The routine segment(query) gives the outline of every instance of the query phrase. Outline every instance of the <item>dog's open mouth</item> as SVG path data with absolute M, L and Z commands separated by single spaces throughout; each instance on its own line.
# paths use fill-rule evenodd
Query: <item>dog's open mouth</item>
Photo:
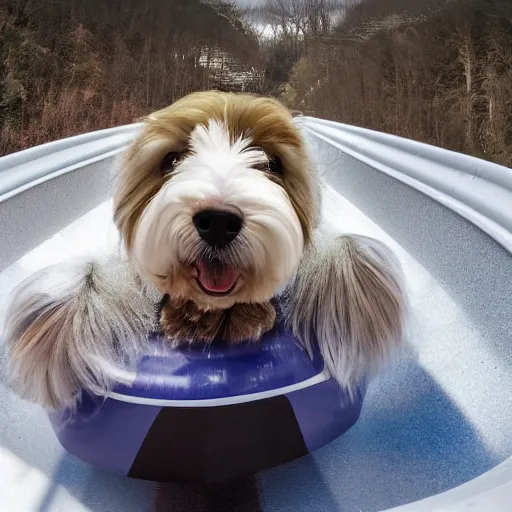
M 240 275 L 240 269 L 223 263 L 218 260 L 201 260 L 196 263 L 197 275 L 196 280 L 203 292 L 209 295 L 218 296 L 223 296 L 228 295 L 234 290 Z

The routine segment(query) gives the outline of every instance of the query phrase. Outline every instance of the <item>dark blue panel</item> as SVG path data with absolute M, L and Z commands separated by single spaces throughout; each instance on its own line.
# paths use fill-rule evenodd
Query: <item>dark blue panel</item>
M 359 417 L 364 399 L 364 390 L 363 386 L 355 392 L 352 399 L 346 390 L 340 387 L 335 380 L 331 379 L 299 391 L 293 392 L 286 395 L 292 406 L 309 453 L 327 444 L 343 434 L 353 426 Z
M 73 416 L 67 411 L 50 414 L 50 420 L 60 442 L 66 450 L 82 460 L 107 470 L 122 474 L 127 475 L 141 445 L 154 420 L 160 411 L 160 407 L 132 404 L 110 399 L 105 400 L 84 393 L 82 400 Z

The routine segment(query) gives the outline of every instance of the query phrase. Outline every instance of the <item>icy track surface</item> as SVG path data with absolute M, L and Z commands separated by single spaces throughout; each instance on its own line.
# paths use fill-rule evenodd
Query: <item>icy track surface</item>
M 259 509 L 268 512 L 308 512 L 312 511 L 373 512 L 417 500 L 453 487 L 481 474 L 512 454 L 512 371 L 512 316 L 510 312 L 512 257 L 483 233 L 447 209 L 407 187 L 356 162 L 350 162 L 321 147 L 314 150 L 326 180 L 324 195 L 324 220 L 334 232 L 354 232 L 376 237 L 393 246 L 405 268 L 414 312 L 407 352 L 398 365 L 379 376 L 371 385 L 360 420 L 345 436 L 307 457 L 256 476 Z M 136 512 L 153 510 L 198 511 L 215 509 L 192 508 L 197 489 L 132 480 L 95 469 L 63 453 L 42 410 L 15 397 L 2 386 L 0 392 L 0 511 L 109 511 Z M 25 276 L 46 265 L 83 254 L 117 247 L 117 233 L 111 222 L 111 202 L 105 202 L 0 273 L 0 313 L 11 288 Z M 254 510 L 239 503 L 237 510 Z M 243 492 L 237 499 L 245 500 Z

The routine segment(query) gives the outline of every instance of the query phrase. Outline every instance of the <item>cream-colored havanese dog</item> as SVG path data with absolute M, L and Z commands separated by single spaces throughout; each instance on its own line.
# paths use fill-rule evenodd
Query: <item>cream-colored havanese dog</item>
M 349 390 L 380 368 L 402 342 L 406 306 L 400 266 L 393 254 L 381 242 L 354 234 L 321 240 L 317 235 L 320 219 L 320 182 L 309 160 L 301 134 L 288 110 L 276 100 L 244 94 L 204 92 L 191 94 L 146 118 L 141 132 L 126 153 L 116 177 L 114 196 L 114 219 L 126 249 L 126 255 L 104 261 L 63 263 L 36 273 L 16 288 L 8 311 L 5 341 L 8 346 L 12 386 L 21 396 L 50 408 L 73 405 L 82 387 L 102 395 L 135 367 L 157 322 L 170 343 L 202 343 L 220 339 L 235 343 L 245 340 L 258 341 L 275 323 L 278 313 L 307 350 L 316 342 L 332 375 Z

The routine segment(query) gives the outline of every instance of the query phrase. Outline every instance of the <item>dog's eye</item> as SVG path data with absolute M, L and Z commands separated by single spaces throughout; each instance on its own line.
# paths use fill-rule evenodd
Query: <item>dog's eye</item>
M 280 158 L 276 156 L 272 156 L 269 160 L 268 168 L 270 172 L 277 175 L 282 176 L 283 172 L 283 167 L 282 162 Z
M 182 155 L 178 152 L 168 152 L 165 156 L 161 164 L 161 170 L 164 175 L 172 172 L 179 161 Z

